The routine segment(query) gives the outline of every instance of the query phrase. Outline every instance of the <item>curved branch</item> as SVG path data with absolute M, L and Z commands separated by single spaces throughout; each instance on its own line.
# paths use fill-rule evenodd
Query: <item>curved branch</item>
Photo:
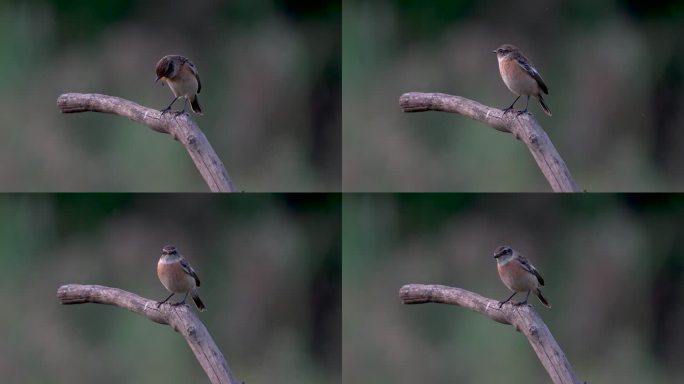
M 128 118 L 157 132 L 169 134 L 183 145 L 191 157 L 200 173 L 212 192 L 232 192 L 236 191 L 231 179 L 221 161 L 204 134 L 193 120 L 186 114 L 176 115 L 172 113 L 162 115 L 160 111 L 148 108 L 124 99 L 112 96 L 97 94 L 65 93 L 59 96 L 57 100 L 58 107 L 62 113 L 76 113 L 88 111 L 110 113 Z
M 437 93 L 424 93 L 412 92 L 403 94 L 400 98 L 400 105 L 404 112 L 414 112 L 435 111 L 455 113 L 465 116 L 485 124 L 499 131 L 511 133 L 518 139 L 525 143 L 554 192 L 581 192 L 565 163 L 558 153 L 548 136 L 531 114 L 523 114 L 518 116 L 515 112 L 504 114 L 502 110 L 486 106 L 463 97 Z
M 404 304 L 419 304 L 432 302 L 436 303 L 456 305 L 472 310 L 500 323 L 513 325 L 515 329 L 525 335 L 553 382 L 557 384 L 580 383 L 565 355 L 547 327 L 532 306 L 528 305 L 519 306 L 505 305 L 499 310 L 499 302 L 463 289 L 439 285 L 408 284 L 402 287 L 399 292 L 401 298 Z
M 177 306 L 165 304 L 157 308 L 157 301 L 146 299 L 132 293 L 115 288 L 96 285 L 88 285 L 71 284 L 61 286 L 56 293 L 61 304 L 68 304 L 97 303 L 117 306 L 146 317 L 148 319 L 157 323 L 168 325 L 184 337 L 212 383 L 216 384 L 220 383 L 237 384 L 240 383 L 233 375 L 225 359 L 206 328 L 193 311 L 186 305 Z

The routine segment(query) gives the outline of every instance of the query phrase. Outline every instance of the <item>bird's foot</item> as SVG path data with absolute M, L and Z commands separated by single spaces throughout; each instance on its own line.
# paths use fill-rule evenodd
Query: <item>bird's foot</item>
M 521 301 L 514 304 L 514 306 L 520 306 L 526 304 L 527 304 L 527 300 L 523 300 L 525 301 Z

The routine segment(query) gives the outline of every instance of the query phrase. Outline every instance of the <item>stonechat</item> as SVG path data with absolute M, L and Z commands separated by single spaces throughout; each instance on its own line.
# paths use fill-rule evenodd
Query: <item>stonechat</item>
M 548 89 L 539 73 L 519 49 L 512 45 L 508 44 L 504 44 L 492 52 L 497 54 L 498 63 L 501 76 L 505 84 L 509 90 L 518 96 L 510 107 L 504 109 L 504 113 L 510 111 L 521 96 L 526 94 L 527 98 L 526 108 L 522 111 L 517 114 L 527 113 L 530 95 L 536 97 L 539 101 L 543 110 L 548 116 L 553 116 L 545 103 L 542 96 L 542 92 L 548 95 Z
M 162 113 L 168 112 L 171 108 L 175 101 L 182 97 L 185 99 L 183 110 L 175 113 L 178 115 L 184 113 L 189 99 L 192 111 L 197 114 L 203 114 L 198 101 L 197 95 L 201 92 L 201 82 L 196 68 L 192 62 L 185 57 L 178 55 L 167 55 L 160 59 L 156 66 L 156 72 L 157 78 L 155 82 L 162 80 L 162 86 L 165 82 L 169 87 L 175 97 L 167 108 L 163 109 Z
M 175 293 L 185 293 L 183 300 L 173 304 L 176 305 L 184 304 L 188 294 L 190 294 L 197 308 L 201 311 L 205 311 L 206 307 L 200 299 L 197 293 L 197 289 L 200 285 L 200 281 L 195 271 L 190 265 L 176 249 L 174 245 L 168 245 L 162 248 L 162 254 L 157 265 L 157 271 L 158 277 L 161 282 L 168 291 L 173 292 L 164 300 L 157 303 L 157 309 L 162 304 L 168 301 Z
M 544 285 L 544 281 L 541 275 L 529 261 L 522 255 L 515 250 L 508 246 L 499 246 L 494 253 L 494 257 L 497 262 L 497 267 L 499 275 L 502 281 L 508 288 L 514 292 L 508 299 L 499 303 L 499 309 L 504 304 L 512 299 L 517 293 L 527 291 L 527 295 L 525 300 L 514 304 L 515 306 L 526 304 L 531 292 L 533 292 L 544 305 L 550 308 L 551 307 L 542 294 L 540 287 Z

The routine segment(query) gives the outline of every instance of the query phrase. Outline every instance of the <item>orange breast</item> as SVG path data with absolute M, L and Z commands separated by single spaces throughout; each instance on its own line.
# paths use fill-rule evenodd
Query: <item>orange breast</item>
M 503 283 L 512 291 L 521 292 L 532 290 L 538 287 L 538 282 L 535 276 L 527 271 L 518 263 L 510 260 L 508 263 L 501 265 L 497 264 L 498 272 Z
M 195 288 L 194 279 L 184 271 L 179 263 L 164 263 L 160 261 L 157 266 L 157 274 L 164 287 L 171 292 L 178 293 L 184 293 Z

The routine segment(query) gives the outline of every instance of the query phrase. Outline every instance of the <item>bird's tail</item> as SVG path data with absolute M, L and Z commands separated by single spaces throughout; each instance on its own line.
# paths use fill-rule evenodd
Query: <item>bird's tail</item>
M 545 103 L 541 94 L 539 94 L 538 97 L 538 99 L 541 105 L 543 110 L 548 116 L 552 116 L 552 113 L 551 113 L 549 108 L 548 107 Z
M 537 288 L 534 292 L 535 294 L 538 298 L 546 307 L 551 308 L 550 304 L 548 302 L 544 297 L 542 294 L 541 290 Z
M 199 104 L 197 95 L 195 95 L 191 100 L 191 109 L 192 109 L 194 113 L 202 115 L 201 114 L 203 113 Z
M 200 312 L 204 312 L 206 309 L 206 308 L 204 304 L 201 300 L 196 292 L 193 292 L 192 294 L 192 298 L 196 306 Z

